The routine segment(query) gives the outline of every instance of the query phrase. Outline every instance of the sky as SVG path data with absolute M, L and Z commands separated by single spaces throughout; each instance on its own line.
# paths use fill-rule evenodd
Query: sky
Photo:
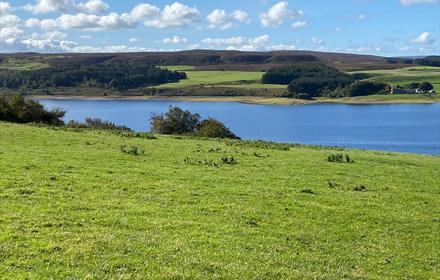
M 185 0 L 173 1 L 151 0 L 11 0 L 0 2 L 0 52 L 33 52 L 52 53 L 75 52 L 126 52 L 149 51 L 169 51 L 195 49 L 211 49 L 253 51 L 292 50 L 306 50 L 366 54 L 386 56 L 407 56 L 440 55 L 440 0 L 291 0 L 287 1 L 259 0 Z

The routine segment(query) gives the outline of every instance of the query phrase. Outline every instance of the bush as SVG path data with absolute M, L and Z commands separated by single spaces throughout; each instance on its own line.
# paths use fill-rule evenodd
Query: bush
M 339 154 L 332 154 L 327 157 L 327 159 L 329 162 L 346 163 L 352 163 L 354 162 L 350 157 L 349 155 Z
M 123 125 L 118 125 L 109 121 L 105 121 L 99 118 L 85 118 L 85 123 L 77 122 L 72 120 L 67 123 L 66 126 L 70 128 L 83 128 L 88 129 L 107 130 L 111 130 L 120 131 L 131 132 L 133 131 L 129 128 Z
M 163 114 L 157 115 L 153 114 L 151 118 L 151 128 L 152 132 L 163 134 L 190 134 L 195 132 L 196 128 L 200 122 L 200 114 L 193 114 L 188 111 L 184 111 L 178 107 L 174 107 L 170 106 L 169 111 Z
M 121 152 L 131 155 L 137 156 L 145 154 L 144 153 L 144 151 L 142 147 L 138 146 L 133 146 L 133 145 L 131 146 L 121 146 Z
M 423 82 L 419 85 L 419 89 L 423 91 L 429 91 L 434 89 L 433 85 L 431 83 L 427 82 Z
M 4 95 L 0 95 L 0 120 L 5 121 L 19 123 L 43 123 L 51 125 L 61 125 L 65 122 L 61 121 L 65 114 L 65 111 L 58 108 L 49 111 L 44 108 L 39 102 L 27 99 L 20 95 L 12 95 L 8 96 Z
M 194 114 L 188 111 L 185 111 L 178 107 L 174 107 L 170 106 L 169 111 L 159 115 L 153 114 L 151 118 L 151 128 L 152 132 L 156 133 L 172 135 L 193 135 L 214 138 L 225 138 L 240 139 L 228 129 L 224 124 L 217 120 L 211 118 L 201 121 L 200 119 L 200 115 L 196 113 Z
M 231 132 L 229 128 L 228 128 L 221 122 L 212 118 L 208 118 L 208 119 L 202 121 L 198 127 L 197 130 L 197 134 L 198 136 L 214 138 L 223 138 L 240 139 L 235 134 Z

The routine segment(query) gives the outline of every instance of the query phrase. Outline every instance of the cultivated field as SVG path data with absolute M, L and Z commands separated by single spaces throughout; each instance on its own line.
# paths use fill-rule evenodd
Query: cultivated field
M 13 70 L 23 71 L 28 70 L 36 70 L 44 68 L 50 67 L 50 65 L 46 63 L 44 63 L 34 60 L 28 59 L 24 59 L 8 58 L 6 59 L 0 63 L 0 69 Z
M 0 122 L 0 278 L 9 279 L 318 279 L 437 279 L 440 271 L 440 157 L 353 150 L 342 150 L 275 144 L 160 136 L 156 139 L 133 138 L 100 131 L 58 130 Z M 328 162 L 327 156 L 338 153 L 349 155 L 355 162 L 349 163 Z M 133 147 L 144 152 L 134 156 L 121 151 Z M 234 157 L 236 164 L 229 164 L 221 161 L 222 157 Z
M 187 79 L 181 81 L 177 83 L 169 83 L 154 87 L 157 88 L 165 88 L 163 89 L 175 88 L 179 89 L 191 87 L 199 87 L 203 86 L 208 87 L 226 87 L 248 89 L 263 89 L 265 88 L 270 89 L 277 88 L 286 89 L 287 85 L 266 85 L 261 83 L 261 79 L 264 73 L 261 71 L 224 71 L 202 70 L 195 70 L 194 67 L 188 66 L 162 66 L 168 70 L 183 71 L 187 74 Z
M 430 82 L 434 87 L 437 92 L 440 93 L 440 68 L 438 67 L 418 66 L 420 67 L 413 67 L 405 68 L 390 70 L 375 70 L 371 71 L 353 72 L 356 73 L 365 73 L 373 76 L 369 80 L 380 82 L 388 83 L 394 85 L 402 85 L 411 83 Z

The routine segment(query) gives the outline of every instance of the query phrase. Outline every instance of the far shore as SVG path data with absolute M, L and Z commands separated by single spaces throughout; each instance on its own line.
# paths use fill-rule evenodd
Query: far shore
M 277 97 L 240 96 L 157 96 L 129 96 L 119 95 L 105 96 L 63 95 L 32 95 L 30 99 L 42 99 L 65 100 L 160 100 L 183 101 L 206 102 L 236 102 L 250 104 L 275 105 L 304 105 L 330 103 L 341 104 L 351 104 L 355 105 L 368 104 L 427 104 L 440 103 L 440 96 L 432 97 L 419 97 L 419 98 L 411 96 L 406 97 L 398 96 L 390 96 L 376 95 L 360 97 L 336 98 L 320 98 L 313 100 L 305 100 L 289 98 Z

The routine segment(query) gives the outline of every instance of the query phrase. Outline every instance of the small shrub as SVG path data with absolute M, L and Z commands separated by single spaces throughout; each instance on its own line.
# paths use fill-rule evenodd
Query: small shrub
M 339 185 L 335 182 L 330 180 L 328 182 L 328 187 L 331 188 L 335 188 Z
M 313 190 L 309 188 L 305 188 L 307 189 L 303 189 L 302 188 L 301 193 L 311 194 L 315 194 Z
M 138 138 L 152 140 L 157 139 L 157 138 L 154 134 L 145 132 L 133 132 L 129 131 L 131 132 L 122 132 L 119 134 L 121 137 L 130 138 Z
M 353 191 L 354 190 L 355 191 L 362 192 L 366 192 L 367 190 L 367 188 L 365 186 L 361 185 L 354 187 Z
M 196 159 L 188 157 L 184 158 L 184 164 L 198 165 L 203 166 L 215 167 L 219 167 L 220 165 L 220 164 L 215 162 L 211 160 L 203 159 Z
M 222 163 L 227 164 L 236 164 L 237 162 L 237 160 L 233 157 L 229 157 L 225 156 L 227 157 L 222 157 L 221 160 Z
M 329 162 L 344 163 L 351 163 L 355 162 L 350 158 L 350 156 L 346 154 L 332 154 L 327 157 L 327 159 Z
M 136 156 L 143 155 L 144 153 L 144 151 L 142 147 L 138 146 L 131 145 L 129 146 L 121 146 L 121 150 L 122 152 L 127 154 Z
M 108 130 L 123 131 L 132 132 L 132 130 L 126 126 L 122 125 L 118 125 L 109 121 L 105 121 L 99 118 L 85 118 L 85 123 L 81 123 L 73 120 L 70 121 L 65 125 L 69 128 L 77 128 L 75 129 L 82 128 L 90 129 L 103 130 Z

